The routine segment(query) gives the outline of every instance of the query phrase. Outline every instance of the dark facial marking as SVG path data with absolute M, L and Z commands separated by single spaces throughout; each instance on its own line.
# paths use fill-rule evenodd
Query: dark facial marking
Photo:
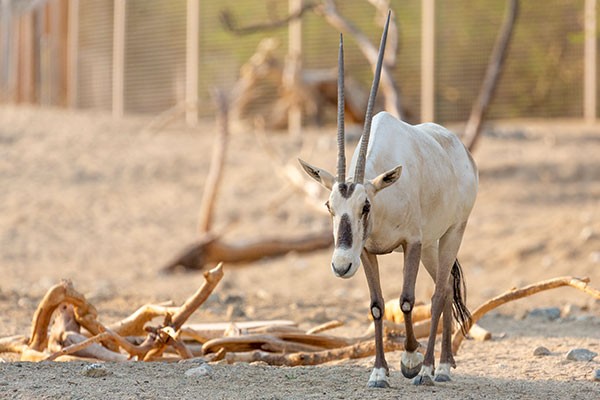
M 350 221 L 348 214 L 343 214 L 341 218 L 340 223 L 338 229 L 337 241 L 336 246 L 343 249 L 350 249 L 352 246 L 353 237 L 352 236 L 352 231 Z
M 351 184 L 343 183 L 342 183 L 338 185 L 338 186 L 340 193 L 341 194 L 343 198 L 348 199 L 353 193 L 355 189 L 356 185 L 355 183 L 349 183 Z

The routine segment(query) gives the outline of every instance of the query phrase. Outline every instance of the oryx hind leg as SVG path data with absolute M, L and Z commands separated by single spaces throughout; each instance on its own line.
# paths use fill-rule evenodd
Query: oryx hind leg
M 374 367 L 368 382 L 368 387 L 389 388 L 388 378 L 389 370 L 385 357 L 383 342 L 383 327 L 382 320 L 385 308 L 380 282 L 378 264 L 376 256 L 363 249 L 361 259 L 367 280 L 371 298 L 370 310 L 374 321 L 376 352 Z
M 422 367 L 423 361 L 423 355 L 417 351 L 419 344 L 414 334 L 412 319 L 412 311 L 415 301 L 415 287 L 421 254 L 421 243 L 409 243 L 404 246 L 404 257 L 403 288 L 400 300 L 400 305 L 404 316 L 406 336 L 404 345 L 405 349 L 401 357 L 401 372 L 407 378 L 414 378 L 418 374 Z
M 443 325 L 445 336 L 443 335 L 442 343 L 443 347 L 442 351 L 446 350 L 440 364 L 440 370 L 437 375 L 443 374 L 437 380 L 439 381 L 448 380 L 449 376 L 449 367 L 448 362 L 452 357 L 450 348 L 445 346 L 450 346 L 450 340 L 452 320 L 451 315 L 451 304 L 453 292 L 450 283 L 450 277 L 462 239 L 466 224 L 463 223 L 453 226 L 445 233 L 439 241 L 438 260 L 438 266 L 435 278 L 435 290 L 432 298 L 431 321 L 430 333 L 426 352 L 421 370 L 412 383 L 419 385 L 432 385 L 435 364 L 434 359 L 435 342 L 440 316 L 444 313 Z
M 442 337 L 442 348 L 439 367 L 435 369 L 435 376 L 434 381 L 439 382 L 443 382 L 450 381 L 450 368 L 454 368 L 455 364 L 451 349 L 452 327 L 453 329 L 452 316 L 452 293 L 453 287 L 448 287 L 447 292 L 446 301 L 442 315 L 443 332 Z M 437 272 L 439 264 L 439 248 L 438 243 L 423 249 L 421 259 L 424 266 L 432 278 L 435 283 Z
M 439 366 L 435 369 L 435 376 L 434 380 L 437 382 L 446 382 L 451 380 L 450 373 L 451 368 L 455 368 L 456 366 L 452 352 L 451 344 L 452 336 L 452 298 L 453 288 L 449 287 L 447 290 L 446 300 L 442 316 L 443 331 L 442 336 L 440 362 Z

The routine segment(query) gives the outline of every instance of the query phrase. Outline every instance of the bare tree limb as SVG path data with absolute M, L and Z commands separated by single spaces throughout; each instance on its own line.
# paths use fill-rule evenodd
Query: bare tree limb
M 242 28 L 237 26 L 230 10 L 221 11 L 221 22 L 227 30 L 235 34 L 245 34 L 283 27 L 293 20 L 302 17 L 305 12 L 314 11 L 325 18 L 326 22 L 336 29 L 353 37 L 362 53 L 374 69 L 376 65 L 378 50 L 363 32 L 340 14 L 333 0 L 322 0 L 322 2 L 305 4 L 298 12 L 290 14 L 285 18 L 267 23 L 249 25 Z M 393 77 L 392 70 L 395 64 L 398 39 L 398 31 L 395 19 L 393 17 L 389 27 L 393 37 L 390 41 L 393 51 L 388 52 L 382 69 L 381 90 L 385 100 L 385 110 L 400 119 L 403 117 L 401 101 L 397 85 Z M 370 0 L 379 14 L 386 14 L 389 8 L 382 11 L 383 7 L 387 4 L 386 0 Z
M 375 344 L 373 339 L 362 341 L 345 347 L 326 350 L 315 352 L 301 352 L 288 354 L 282 353 L 271 353 L 260 350 L 238 353 L 233 352 L 225 354 L 225 360 L 229 363 L 262 361 L 271 365 L 284 366 L 316 365 L 331 361 L 343 359 L 352 359 L 368 357 L 375 354 Z M 384 351 L 394 351 L 404 349 L 401 339 L 393 337 L 386 337 L 384 340 Z
M 287 26 L 290 22 L 301 18 L 307 11 L 311 11 L 318 6 L 318 3 L 304 3 L 301 8 L 281 19 L 272 20 L 270 22 L 247 25 L 242 27 L 238 26 L 237 22 L 232 12 L 227 9 L 223 9 L 220 13 L 219 17 L 222 25 L 226 30 L 236 35 L 244 35 L 276 29 Z
M 12 336 L 8 337 L 0 338 L 0 353 L 8 352 L 13 353 L 22 353 L 25 348 L 27 348 L 29 339 L 22 335 Z
M 316 11 L 322 14 L 328 23 L 341 32 L 351 35 L 355 40 L 359 48 L 374 70 L 377 63 L 378 49 L 371 42 L 364 33 L 339 13 L 333 0 L 323 0 L 323 6 L 318 8 Z M 395 80 L 394 80 L 392 72 L 388 63 L 384 62 L 382 67 L 381 84 L 381 91 L 384 96 L 385 102 L 385 110 L 389 112 L 399 119 L 403 118 L 401 101 Z M 395 25 L 395 18 L 392 18 L 390 25 L 397 32 Z
M 570 286 L 582 291 L 600 300 L 600 291 L 588 286 L 589 278 L 564 277 L 560 277 L 540 282 L 518 289 L 513 289 L 487 301 L 474 310 L 472 314 L 472 323 L 475 324 L 484 315 L 490 311 L 508 302 L 520 299 L 534 294 L 543 291 L 565 286 Z M 453 353 L 456 354 L 464 338 L 461 329 L 454 334 L 452 342 Z
M 78 341 L 68 346 L 63 348 L 59 351 L 55 352 L 46 358 L 45 361 L 55 361 L 58 357 L 73 354 L 89 348 L 90 346 L 95 345 L 104 340 L 111 338 L 111 336 L 108 332 L 104 332 L 87 339 L 83 335 L 79 335 Z M 101 346 L 94 351 L 85 353 L 80 355 L 88 357 L 92 356 L 94 358 L 105 361 L 124 361 L 128 358 L 121 354 L 112 352 Z M 112 353 L 113 357 L 106 357 L 106 352 Z
M 38 306 L 33 316 L 31 336 L 30 337 L 29 346 L 32 350 L 41 351 L 47 346 L 48 338 L 47 334 L 53 312 L 56 310 L 61 303 L 66 302 L 75 306 L 75 315 L 78 322 L 92 334 L 97 334 L 104 331 L 104 327 L 97 321 L 97 312 L 94 306 L 88 303 L 84 296 L 77 292 L 73 287 L 71 282 L 67 280 L 63 280 L 62 282 L 52 287 L 46 294 Z
M 228 122 L 229 115 L 228 110 L 228 100 L 226 94 L 220 90 L 213 91 L 213 100 L 217 109 L 217 136 L 215 149 L 212 153 L 212 157 L 200 207 L 199 230 L 201 234 L 205 234 L 211 230 L 213 220 L 215 200 L 218 194 L 219 184 L 221 184 L 223 167 L 225 162 L 228 136 L 229 135 Z
M 283 255 L 293 251 L 301 253 L 313 251 L 329 247 L 333 242 L 331 231 L 325 231 L 312 234 L 287 238 L 274 237 L 257 239 L 246 243 L 228 243 L 222 240 L 201 241 L 189 246 L 161 269 L 165 273 L 173 272 L 179 267 L 191 270 L 202 270 L 208 264 L 221 261 L 229 265 L 247 263 L 269 257 L 274 257 Z
M 519 4 L 519 0 L 507 0 L 507 7 L 503 23 L 495 43 L 485 75 L 480 92 L 477 99 L 472 108 L 470 116 L 465 128 L 464 137 L 464 142 L 469 151 L 473 151 L 477 144 L 481 131 L 482 123 L 484 119 L 494 95 L 503 70 L 504 63 L 506 59 L 508 49 L 518 14 Z

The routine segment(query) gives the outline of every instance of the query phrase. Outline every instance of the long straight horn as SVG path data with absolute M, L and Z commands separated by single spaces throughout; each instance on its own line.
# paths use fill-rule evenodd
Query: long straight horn
M 367 107 L 360 149 L 355 172 L 354 182 L 363 184 L 364 180 L 364 176 L 366 159 L 366 154 L 369 141 L 371 126 L 373 115 L 373 109 L 378 88 L 386 45 L 387 34 L 391 15 L 391 9 L 388 13 L 387 20 L 382 34 L 376 67 Z
M 337 122 L 338 131 L 337 132 L 338 156 L 337 171 L 337 179 L 339 183 L 344 183 L 346 179 L 345 176 L 346 163 L 345 154 L 345 133 L 344 110 L 345 106 L 344 93 L 344 64 L 343 41 L 343 37 L 340 33 L 340 39 L 338 59 L 338 99 Z

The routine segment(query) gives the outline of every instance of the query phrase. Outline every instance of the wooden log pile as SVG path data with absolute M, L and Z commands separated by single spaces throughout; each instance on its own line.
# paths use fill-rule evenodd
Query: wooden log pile
M 65 361 L 82 360 L 105 361 L 173 361 L 201 357 L 208 362 L 223 361 L 229 363 L 258 361 L 281 366 L 316 365 L 332 361 L 367 357 L 375 354 L 374 335 L 370 329 L 361 337 L 342 337 L 325 333 L 342 325 L 340 321 L 331 321 L 308 330 L 301 329 L 292 321 L 251 321 L 235 323 L 218 323 L 186 324 L 189 317 L 206 301 L 223 277 L 222 263 L 204 274 L 205 283 L 180 306 L 149 304 L 141 307 L 123 320 L 107 325 L 100 322 L 96 308 L 77 292 L 70 281 L 63 281 L 49 289 L 33 315 L 30 335 L 0 338 L 0 353 L 19 353 L 21 361 Z M 501 305 L 542 291 L 569 285 L 600 300 L 600 291 L 588 286 L 588 278 L 561 277 L 540 282 L 520 289 L 513 289 L 484 303 L 473 312 L 473 325 L 469 335 L 482 340 L 490 339 L 491 334 L 475 324 L 484 314 Z M 404 329 L 395 307 L 389 302 L 384 327 L 384 341 L 385 351 L 403 350 Z M 422 305 L 415 308 L 415 330 L 417 337 L 422 338 L 429 334 L 430 320 L 429 305 Z M 454 353 L 458 352 L 464 337 L 458 328 L 453 339 Z M 154 322 L 158 318 L 163 318 L 161 323 Z

